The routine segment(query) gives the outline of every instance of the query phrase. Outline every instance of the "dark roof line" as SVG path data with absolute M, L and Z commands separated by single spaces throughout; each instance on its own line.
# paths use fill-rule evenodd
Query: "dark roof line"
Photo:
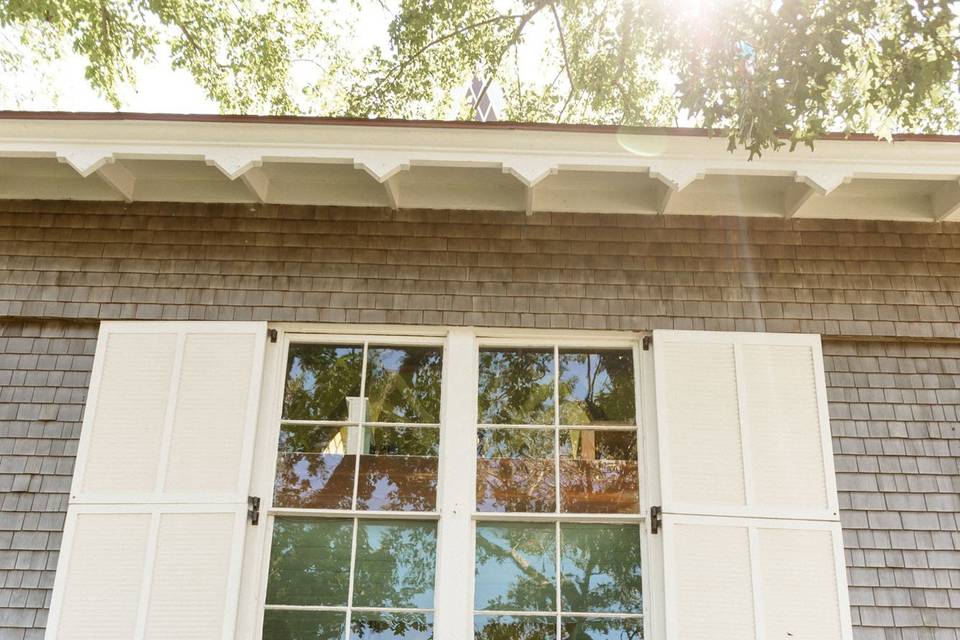
M 480 129 L 604 133 L 625 133 L 647 135 L 665 135 L 687 137 L 724 136 L 722 131 L 700 128 L 623 126 L 615 125 L 536 123 L 501 121 L 481 122 L 477 121 L 411 120 L 382 118 L 378 119 L 308 116 L 154 113 L 120 112 L 14 111 L 10 110 L 0 110 L 0 120 L 49 120 L 193 122 L 242 123 L 349 126 L 394 127 L 456 129 Z M 960 142 L 960 134 L 933 134 L 902 133 L 893 135 L 893 141 L 948 142 Z M 817 138 L 824 140 L 879 141 L 882 140 L 871 134 L 831 132 Z

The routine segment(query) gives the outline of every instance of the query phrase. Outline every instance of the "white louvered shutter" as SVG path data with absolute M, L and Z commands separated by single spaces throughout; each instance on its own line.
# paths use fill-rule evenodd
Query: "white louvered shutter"
M 47 633 L 48 639 L 232 639 L 234 634 L 251 466 L 267 325 L 259 322 L 106 322 L 100 329 Z
M 847 640 L 852 637 L 820 342 L 819 336 L 800 335 L 675 331 L 654 331 L 653 344 L 663 528 L 665 637 L 669 640 Z

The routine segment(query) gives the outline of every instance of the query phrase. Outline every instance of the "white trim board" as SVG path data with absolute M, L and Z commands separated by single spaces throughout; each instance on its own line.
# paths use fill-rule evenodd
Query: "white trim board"
M 287 124 L 162 121 L 20 120 L 0 120 L 0 198 L 108 200 L 130 202 L 168 200 L 173 192 L 181 201 L 266 203 L 510 211 L 531 214 L 541 211 L 605 213 L 722 215 L 938 221 L 960 219 L 960 142 L 817 140 L 814 150 L 770 151 L 751 161 L 745 151 L 727 152 L 726 139 L 653 133 L 439 128 L 379 125 Z

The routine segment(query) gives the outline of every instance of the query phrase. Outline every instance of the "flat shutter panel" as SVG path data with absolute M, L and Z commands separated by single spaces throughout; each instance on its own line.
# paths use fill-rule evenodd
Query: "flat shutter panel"
M 654 331 L 653 346 L 662 505 L 666 635 L 669 640 L 731 640 L 781 638 L 820 640 L 847 640 L 852 637 L 819 336 L 675 331 Z
M 266 336 L 266 323 L 162 322 L 104 322 L 100 330 L 48 626 L 48 638 L 138 639 L 143 638 L 233 638 L 246 522 L 246 509 Z

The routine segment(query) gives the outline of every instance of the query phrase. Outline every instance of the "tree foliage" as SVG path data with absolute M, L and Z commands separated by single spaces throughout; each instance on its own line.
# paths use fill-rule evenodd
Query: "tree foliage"
M 643 125 L 691 124 L 716 129 L 753 154 L 784 145 L 808 144 L 826 131 L 869 132 L 884 136 L 896 131 L 942 132 L 960 129 L 960 4 L 953 0 L 396 0 L 396 4 L 358 0 L 325 3 L 307 0 L 0 0 L 0 62 L 9 69 L 14 59 L 27 60 L 22 48 L 53 61 L 70 49 L 87 60 L 86 80 L 119 108 L 119 87 L 136 82 L 136 64 L 168 51 L 172 66 L 188 71 L 224 112 L 305 113 L 367 117 L 471 117 L 461 86 L 475 74 L 503 94 L 501 117 L 512 120 Z M 364 52 L 348 46 L 365 23 L 343 19 L 386 10 L 391 16 L 386 34 Z

